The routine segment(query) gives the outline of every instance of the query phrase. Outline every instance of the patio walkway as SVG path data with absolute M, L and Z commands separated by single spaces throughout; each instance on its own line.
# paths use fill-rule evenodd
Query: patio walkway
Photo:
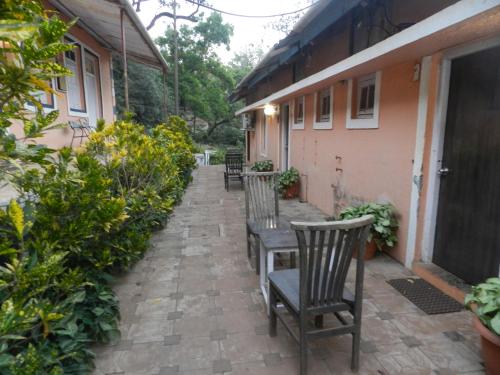
M 187 191 L 183 202 L 176 210 L 166 229 L 154 235 L 152 249 L 126 276 L 118 280 L 115 288 L 121 303 L 122 321 L 121 325 L 122 339 L 117 345 L 97 347 L 96 375 L 109 374 L 141 375 L 168 374 L 200 375 L 218 373 L 230 374 L 289 375 L 298 374 L 297 347 L 282 326 L 278 325 L 278 337 L 270 338 L 267 334 L 267 320 L 257 278 L 246 258 L 244 215 L 244 194 L 235 186 L 228 194 L 223 188 L 222 168 L 218 167 L 202 167 L 194 172 L 194 181 Z M 466 312 L 433 316 L 427 316 L 395 291 L 385 281 L 391 278 L 410 276 L 410 272 L 387 257 L 381 256 L 367 263 L 360 374 L 483 374 L 478 347 L 479 339 L 471 329 L 470 314 Z M 351 336 L 338 337 L 313 342 L 309 375 L 349 374 Z M 321 219 L 325 216 L 308 204 L 285 201 L 281 205 L 283 215 L 288 218 Z

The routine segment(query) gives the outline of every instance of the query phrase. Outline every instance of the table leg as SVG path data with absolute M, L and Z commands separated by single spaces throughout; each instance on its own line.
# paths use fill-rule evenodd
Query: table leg
M 265 261 L 266 259 L 264 246 L 260 245 L 262 246 L 259 246 L 259 265 L 260 271 L 259 275 L 260 287 L 267 306 L 268 304 L 268 295 L 266 282 L 267 280 L 267 275 Z M 257 236 L 255 240 L 260 241 Z
M 267 310 L 268 316 L 270 313 L 269 295 L 269 291 L 268 280 L 267 275 L 274 271 L 274 253 L 271 251 L 267 251 L 266 257 L 267 259 L 266 279 L 266 286 L 267 286 L 266 290 L 268 294 L 267 295 L 267 300 L 266 298 L 267 304 Z

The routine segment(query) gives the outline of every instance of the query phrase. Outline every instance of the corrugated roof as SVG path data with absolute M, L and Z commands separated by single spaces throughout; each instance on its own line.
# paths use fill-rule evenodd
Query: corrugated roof
M 48 0 L 50 4 L 60 11 L 63 14 L 71 18 L 78 18 L 78 25 L 88 32 L 103 45 L 108 48 L 117 52 L 121 53 L 121 27 L 120 12 L 122 8 L 125 12 L 125 32 L 127 57 L 156 68 L 166 69 L 168 66 L 132 7 L 127 0 Z

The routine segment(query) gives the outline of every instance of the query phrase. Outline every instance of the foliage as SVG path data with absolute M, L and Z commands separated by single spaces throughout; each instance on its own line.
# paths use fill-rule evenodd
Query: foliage
M 58 64 L 55 58 L 62 53 L 74 47 L 62 43 L 62 38 L 70 26 L 43 8 L 39 0 L 2 0 L 0 4 L 0 162 L 0 174 L 15 165 L 14 159 L 19 159 L 36 162 L 42 162 L 49 151 L 43 146 L 18 142 L 13 134 L 8 134 L 8 128 L 16 121 L 22 122 L 24 126 L 24 133 L 26 138 L 32 138 L 40 136 L 43 131 L 51 128 L 58 115 L 57 111 L 44 115 L 38 92 L 54 92 L 49 83 L 53 78 L 69 75 L 70 71 Z M 36 116 L 25 110 L 26 103 L 31 103 L 36 109 Z
M 225 163 L 225 159 L 226 151 L 224 148 L 217 148 L 214 153 L 213 152 L 210 156 L 210 165 L 220 165 Z
M 489 330 L 498 335 L 500 335 L 500 278 L 496 277 L 489 278 L 484 282 L 472 287 L 472 293 L 465 296 L 465 304 L 469 309 L 473 310 L 481 321 Z
M 150 128 L 165 120 L 166 116 L 164 112 L 164 91 L 162 73 L 158 70 L 130 60 L 128 64 L 129 102 L 130 109 L 134 114 L 134 119 L 148 128 Z M 113 62 L 113 76 L 117 111 L 120 115 L 120 118 L 124 118 L 125 108 L 123 68 L 123 63 L 120 57 L 114 55 Z M 172 103 L 167 100 L 167 108 L 172 108 Z
M 159 125 L 148 135 L 143 126 L 127 121 L 120 121 L 100 128 L 91 138 L 85 147 L 74 153 L 69 149 L 60 150 L 53 161 L 17 175 L 15 182 L 20 194 L 19 199 L 12 201 L 6 210 L 0 209 L 0 374 L 83 374 L 92 371 L 93 353 L 87 348 L 91 341 L 105 342 L 114 341 L 119 337 L 118 322 L 119 316 L 118 301 L 110 287 L 110 274 L 125 270 L 145 253 L 152 228 L 167 218 L 175 203 L 179 201 L 189 175 L 194 166 L 193 147 L 185 122 L 178 118 L 172 118 L 165 124 Z
M 295 184 L 299 181 L 300 176 L 298 171 L 296 168 L 292 167 L 291 168 L 284 172 L 280 174 L 278 181 L 278 186 L 279 190 L 282 194 L 286 189 Z
M 271 160 L 266 160 L 262 161 L 259 161 L 255 162 L 253 166 L 252 165 L 251 170 L 258 172 L 268 172 L 273 171 L 274 168 L 273 163 Z
M 368 203 L 358 206 L 345 208 L 340 214 L 340 219 L 343 220 L 358 218 L 367 215 L 373 215 L 375 219 L 368 238 L 368 242 L 374 239 L 378 249 L 382 250 L 384 246 L 393 247 L 397 242 L 396 232 L 398 227 L 398 222 L 396 218 L 393 206 L 389 204 Z

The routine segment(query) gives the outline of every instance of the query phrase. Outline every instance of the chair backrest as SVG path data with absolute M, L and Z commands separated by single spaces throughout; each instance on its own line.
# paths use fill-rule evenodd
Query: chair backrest
M 279 223 L 279 205 L 278 184 L 277 184 L 279 172 L 249 172 L 244 174 L 245 190 L 246 218 L 252 220 L 259 225 L 271 228 Z
M 350 220 L 314 223 L 300 222 L 292 222 L 290 227 L 296 231 L 299 246 L 300 268 L 300 309 L 326 309 L 342 302 L 343 295 L 346 278 L 354 251 L 357 251 L 357 258 L 355 294 L 356 300 L 362 296 L 362 289 L 364 266 L 363 260 L 367 238 L 374 219 L 373 215 L 367 215 L 360 218 Z
M 225 162 L 226 172 L 230 174 L 235 174 L 242 173 L 243 169 L 243 156 L 240 154 L 226 154 L 225 158 Z

